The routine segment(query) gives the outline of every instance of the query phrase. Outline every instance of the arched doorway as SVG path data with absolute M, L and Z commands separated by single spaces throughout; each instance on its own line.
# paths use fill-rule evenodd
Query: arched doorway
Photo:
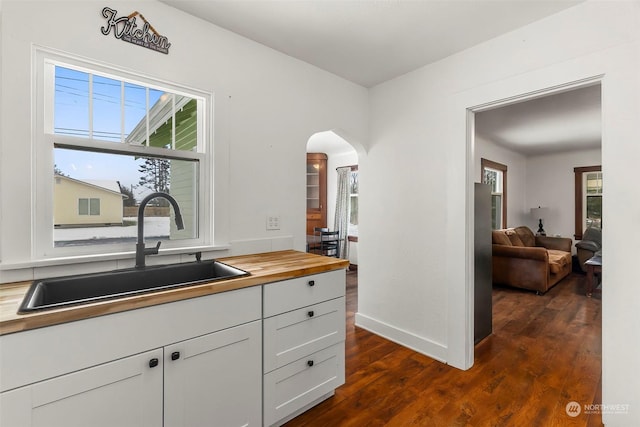
M 351 167 L 350 182 L 350 196 L 348 216 L 349 220 L 347 236 L 349 242 L 347 256 L 353 266 L 357 266 L 358 224 L 358 218 L 360 213 L 358 209 L 359 192 L 358 188 L 359 178 L 358 168 L 359 156 L 353 144 L 332 130 L 315 133 L 309 138 L 306 149 L 307 157 L 307 190 L 306 194 L 307 218 L 307 234 L 313 233 L 314 227 L 323 227 L 335 230 L 336 204 L 338 181 L 337 168 Z

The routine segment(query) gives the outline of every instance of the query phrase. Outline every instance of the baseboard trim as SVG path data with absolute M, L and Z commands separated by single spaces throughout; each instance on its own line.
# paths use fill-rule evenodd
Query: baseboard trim
M 355 313 L 355 325 L 398 344 L 411 349 L 441 362 L 446 363 L 447 347 L 409 332 L 377 320 L 365 315 L 361 313 Z

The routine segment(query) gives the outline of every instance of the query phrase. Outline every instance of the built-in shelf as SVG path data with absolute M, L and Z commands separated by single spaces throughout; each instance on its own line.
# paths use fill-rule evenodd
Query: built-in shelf
M 306 184 L 307 188 L 307 234 L 313 234 L 314 227 L 326 227 L 326 177 L 327 155 L 323 153 L 307 153 L 307 180 Z

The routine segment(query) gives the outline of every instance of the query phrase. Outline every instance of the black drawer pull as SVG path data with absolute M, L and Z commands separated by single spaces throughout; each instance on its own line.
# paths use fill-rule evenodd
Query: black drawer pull
M 314 280 L 310 280 L 309 282 L 308 280 L 308 284 L 311 288 L 312 287 L 315 285 L 315 281 Z
M 180 352 L 178 351 L 171 353 L 171 360 L 174 361 L 179 359 L 180 357 Z
M 308 366 L 311 367 L 314 365 L 314 361 L 312 360 L 308 360 L 307 363 Z
M 307 312 L 308 316 L 309 317 L 313 317 L 314 315 L 314 311 L 312 310 Z
M 159 362 L 160 361 L 156 358 L 153 358 L 149 360 L 149 367 L 152 368 L 158 366 Z

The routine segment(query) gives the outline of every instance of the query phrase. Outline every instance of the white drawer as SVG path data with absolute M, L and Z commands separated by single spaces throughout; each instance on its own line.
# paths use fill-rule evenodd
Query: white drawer
M 264 285 L 263 290 L 263 303 L 264 310 L 263 317 L 268 317 L 328 300 L 344 296 L 346 285 L 345 270 L 341 269 L 314 275 L 307 276 Z
M 345 297 L 338 298 L 268 318 L 263 321 L 264 333 L 264 372 L 266 373 L 327 347 L 345 340 Z
M 317 352 L 269 373 L 264 376 L 264 426 L 270 426 L 325 395 L 344 383 L 345 379 L 345 354 L 344 341 L 335 345 Z

